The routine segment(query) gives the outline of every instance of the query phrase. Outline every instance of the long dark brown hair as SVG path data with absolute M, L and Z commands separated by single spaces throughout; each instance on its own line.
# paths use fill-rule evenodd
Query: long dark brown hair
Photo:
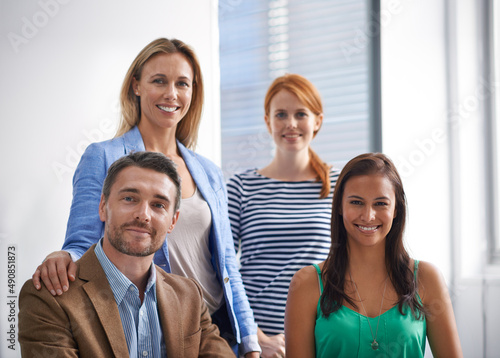
M 346 231 L 341 213 L 344 188 L 349 179 L 358 176 L 375 174 L 384 176 L 390 180 L 394 188 L 396 204 L 395 209 L 397 214 L 393 220 L 392 226 L 385 240 L 385 261 L 387 272 L 398 296 L 398 307 L 401 314 L 403 314 L 403 306 L 407 304 L 415 318 L 420 319 L 424 309 L 417 297 L 417 284 L 414 278 L 413 268 L 410 267 L 410 257 L 403 244 L 403 236 L 406 220 L 406 198 L 401 179 L 392 161 L 385 154 L 375 153 L 367 153 L 355 157 L 346 164 L 340 174 L 335 187 L 332 206 L 331 229 L 331 247 L 322 271 L 322 277 L 324 281 L 324 290 L 321 299 L 321 308 L 323 315 L 328 316 L 342 307 L 344 300 L 357 309 L 356 303 L 345 293 L 345 278 L 349 259 L 349 255 Z

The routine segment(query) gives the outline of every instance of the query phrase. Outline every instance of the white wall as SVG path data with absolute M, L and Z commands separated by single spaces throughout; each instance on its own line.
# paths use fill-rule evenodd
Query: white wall
M 500 277 L 498 268 L 488 264 L 486 252 L 488 239 L 486 216 L 488 194 L 484 188 L 486 169 L 484 140 L 485 132 L 484 109 L 486 97 L 498 89 L 498 85 L 486 84 L 481 74 L 481 25 L 478 8 L 479 0 L 383 0 L 382 5 L 386 21 L 382 23 L 382 104 L 383 150 L 395 160 L 402 174 L 409 203 L 409 223 L 406 238 L 414 257 L 432 262 L 440 268 L 449 284 L 463 350 L 465 357 L 498 357 L 500 322 Z
M 139 51 L 148 43 L 158 37 L 178 38 L 193 46 L 199 56 L 205 81 L 206 99 L 198 152 L 220 163 L 219 96 L 217 1 L 195 0 L 104 1 L 38 0 L 21 1 L 3 0 L 0 4 L 0 70 L 1 76 L 0 119 L 0 151 L 3 156 L 0 174 L 0 357 L 19 357 L 19 347 L 14 351 L 8 349 L 10 324 L 18 322 L 9 322 L 7 252 L 10 246 L 16 246 L 15 294 L 49 252 L 60 249 L 63 242 L 71 199 L 72 175 L 82 152 L 90 142 L 107 139 L 114 135 L 119 116 L 118 101 L 119 89 L 128 67 Z

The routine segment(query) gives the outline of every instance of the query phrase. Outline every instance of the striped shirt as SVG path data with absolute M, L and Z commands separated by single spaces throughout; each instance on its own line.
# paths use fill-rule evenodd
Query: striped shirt
M 330 225 L 333 188 L 340 172 L 334 169 L 329 172 L 332 188 L 328 198 L 318 199 L 322 184 L 314 180 L 295 182 L 281 181 L 265 177 L 257 173 L 255 168 L 229 178 L 228 186 L 229 213 L 236 250 L 241 252 L 240 270 L 247 295 L 257 323 L 264 333 L 272 335 L 284 332 L 284 315 L 287 295 L 291 278 L 300 268 L 326 260 L 330 247 Z
M 152 264 L 143 302 L 140 301 L 138 288 L 111 262 L 105 254 L 102 248 L 102 238 L 95 247 L 95 253 L 105 273 L 117 304 L 130 357 L 166 357 L 166 348 L 158 313 L 156 297 L 156 270 L 154 265 Z

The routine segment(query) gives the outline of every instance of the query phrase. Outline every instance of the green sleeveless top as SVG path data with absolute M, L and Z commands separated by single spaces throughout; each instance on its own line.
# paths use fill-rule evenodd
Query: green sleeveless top
M 378 317 L 369 318 L 349 308 L 343 306 L 327 318 L 322 314 L 319 299 L 317 307 L 317 317 L 315 327 L 315 337 L 316 357 L 378 357 L 394 357 L 403 358 L 424 357 L 426 342 L 426 319 L 416 320 L 408 306 L 403 307 L 404 316 L 399 311 L 397 305 L 380 315 L 380 321 L 376 340 L 379 344 L 378 350 L 373 350 L 371 346 L 373 339 L 367 319 L 369 319 L 374 335 L 377 325 Z M 321 271 L 318 265 L 314 264 L 319 277 L 321 295 L 323 291 L 323 284 L 321 276 Z M 418 264 L 416 260 L 414 274 L 416 279 Z

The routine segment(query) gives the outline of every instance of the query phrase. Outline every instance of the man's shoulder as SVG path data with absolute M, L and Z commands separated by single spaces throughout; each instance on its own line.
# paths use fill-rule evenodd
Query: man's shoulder
M 56 304 L 54 305 L 65 306 L 67 302 L 71 305 L 72 302 L 82 296 L 82 291 L 81 287 L 85 282 L 76 277 L 75 281 L 69 281 L 69 289 L 61 295 L 53 296 L 46 287 L 42 280 L 41 284 L 42 286 L 38 291 L 34 286 L 32 279 L 27 280 L 21 288 L 19 295 L 20 304 L 24 304 L 27 306 L 33 306 L 30 308 L 34 308 L 38 305 L 33 302 L 38 302 L 42 301 L 49 305 Z
M 45 301 L 49 301 L 55 300 L 59 302 L 59 304 L 64 304 L 64 302 L 70 302 L 78 297 L 82 295 L 82 286 L 94 277 L 105 277 L 102 269 L 93 251 L 95 244 L 76 262 L 77 268 L 75 280 L 69 282 L 69 289 L 60 296 L 52 296 L 42 281 L 42 286 L 40 290 L 38 290 L 34 287 L 32 279 L 27 280 L 20 291 L 20 298 L 32 297 L 36 297 Z

